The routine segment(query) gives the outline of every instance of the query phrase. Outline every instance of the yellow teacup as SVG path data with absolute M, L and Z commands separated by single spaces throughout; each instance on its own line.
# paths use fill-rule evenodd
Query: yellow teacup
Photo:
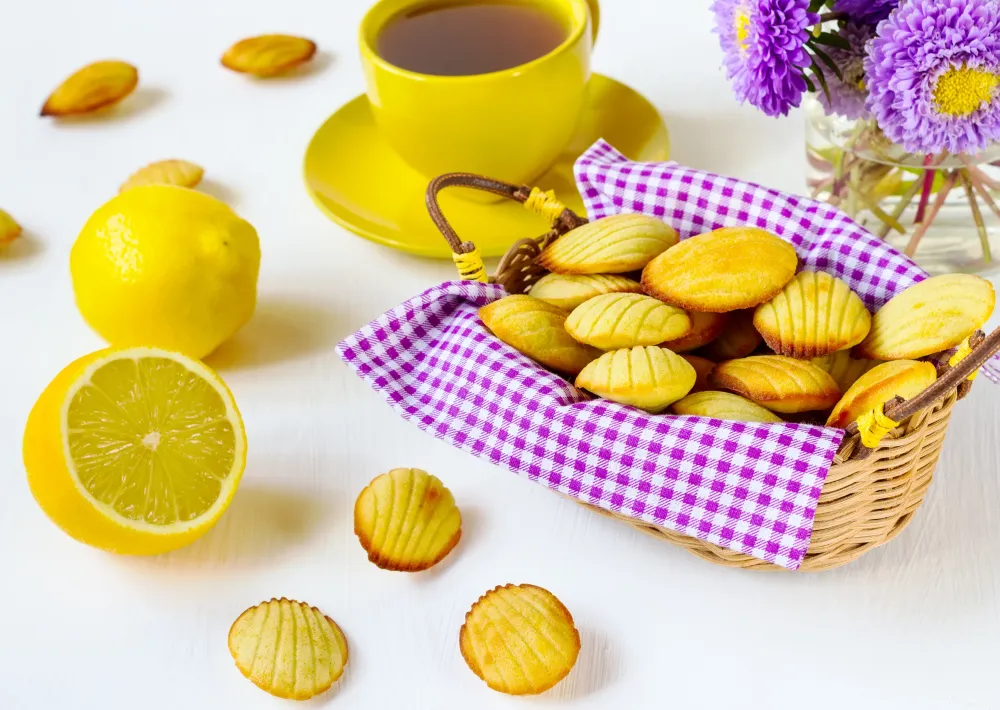
M 390 64 L 376 53 L 376 39 L 387 23 L 408 10 L 435 5 L 434 0 L 381 0 L 366 14 L 360 29 L 360 45 L 368 95 L 376 121 L 391 145 L 405 161 L 425 176 L 432 177 L 447 172 L 471 172 L 525 184 L 543 174 L 572 139 L 586 96 L 593 39 L 591 15 L 587 0 L 535 0 L 535 5 L 543 8 L 567 28 L 567 37 L 556 49 L 537 59 L 510 69 L 484 74 L 456 76 L 439 76 L 412 72 Z M 594 24 L 596 28 L 596 0 L 590 0 L 594 7 Z

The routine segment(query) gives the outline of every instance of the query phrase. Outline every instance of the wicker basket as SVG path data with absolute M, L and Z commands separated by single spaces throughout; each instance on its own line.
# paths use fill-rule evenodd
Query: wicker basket
M 799 570 L 810 571 L 829 569 L 851 562 L 869 550 L 890 540 L 904 530 L 924 498 L 941 452 L 952 408 L 971 388 L 971 377 L 1000 347 L 1000 328 L 986 338 L 979 332 L 970 338 L 971 352 L 953 367 L 948 362 L 953 351 L 936 356 L 940 378 L 920 395 L 904 402 L 899 397 L 885 405 L 884 415 L 902 424 L 873 448 L 863 446 L 855 423 L 850 426 L 829 471 L 819 500 L 809 548 Z M 428 186 L 427 205 L 432 218 L 450 245 L 463 278 L 487 279 L 474 243 L 461 241 L 442 213 L 437 198 L 441 189 L 456 186 L 481 190 L 524 203 L 539 191 L 474 175 L 457 173 L 439 176 Z M 552 230 L 537 238 L 520 240 L 502 257 L 495 275 L 488 281 L 502 285 L 509 294 L 525 293 L 546 271 L 535 260 L 543 248 L 566 232 L 588 221 L 565 208 L 553 220 Z M 759 559 L 588 505 L 601 514 L 620 519 L 649 534 L 681 546 L 704 559 L 727 566 L 754 569 L 783 569 Z

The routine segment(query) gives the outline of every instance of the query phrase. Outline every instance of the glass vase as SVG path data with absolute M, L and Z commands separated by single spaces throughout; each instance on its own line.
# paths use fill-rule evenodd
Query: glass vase
M 987 274 L 1000 272 L 1000 143 L 979 155 L 922 155 L 909 153 L 887 139 L 872 119 L 852 120 L 827 115 L 821 103 L 810 95 L 804 103 L 807 125 L 808 186 L 812 197 L 837 205 L 864 227 L 910 257 L 931 274 L 961 272 Z

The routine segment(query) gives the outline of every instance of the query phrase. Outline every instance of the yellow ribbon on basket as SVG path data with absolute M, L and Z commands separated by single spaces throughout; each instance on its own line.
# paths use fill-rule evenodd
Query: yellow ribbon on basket
M 543 191 L 535 186 L 524 203 L 524 207 L 548 220 L 550 224 L 555 225 L 559 217 L 566 208 L 555 196 L 554 190 Z
M 480 250 L 476 246 L 471 252 L 465 253 L 453 253 L 452 256 L 462 280 L 476 281 L 488 284 L 489 280 Z
M 882 404 L 857 418 L 858 430 L 862 443 L 866 448 L 873 449 L 877 447 L 885 436 L 896 428 L 900 424 L 885 415 Z
M 954 367 L 960 362 L 973 352 L 968 338 L 966 338 L 958 347 L 956 352 L 951 357 L 949 360 L 949 366 Z M 980 370 L 976 370 L 967 378 L 971 383 L 978 375 Z

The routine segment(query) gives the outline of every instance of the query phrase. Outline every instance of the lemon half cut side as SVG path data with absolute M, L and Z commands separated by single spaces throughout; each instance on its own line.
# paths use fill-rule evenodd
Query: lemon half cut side
M 209 367 L 178 353 L 151 347 L 102 350 L 77 360 L 61 372 L 45 390 L 29 416 L 24 439 L 24 459 L 32 494 L 52 521 L 77 540 L 102 549 L 127 554 L 156 554 L 184 546 L 203 534 L 221 517 L 234 495 L 246 463 L 246 438 L 240 415 L 229 389 Z

